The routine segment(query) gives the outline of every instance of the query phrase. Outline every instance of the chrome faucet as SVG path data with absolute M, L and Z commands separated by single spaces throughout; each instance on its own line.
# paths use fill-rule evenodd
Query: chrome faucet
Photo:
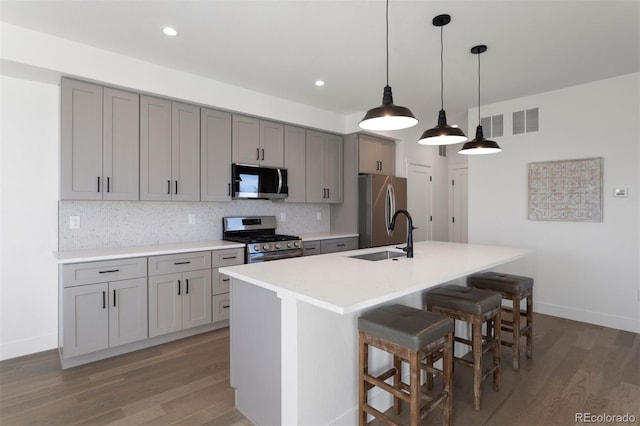
M 407 246 L 401 250 L 406 252 L 408 258 L 413 258 L 413 239 L 412 232 L 414 228 L 413 225 L 411 216 L 407 210 L 399 209 L 394 214 L 389 225 L 389 230 L 393 230 L 395 226 L 395 222 L 398 215 L 401 213 L 405 215 L 408 221 Z

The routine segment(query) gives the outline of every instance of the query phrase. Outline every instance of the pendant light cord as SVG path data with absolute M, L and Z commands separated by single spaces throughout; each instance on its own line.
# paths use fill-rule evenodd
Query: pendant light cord
M 386 84 L 388 87 L 389 83 L 389 0 L 387 0 L 386 3 Z
M 480 59 L 481 53 L 478 53 L 478 102 L 478 125 L 481 125 L 481 119 L 480 106 L 481 102 L 480 97 L 480 86 L 481 82 L 480 75 Z
M 443 85 L 444 87 L 444 80 L 443 73 L 444 75 L 443 66 L 443 31 L 444 25 L 442 25 L 441 27 L 440 25 L 441 33 L 441 53 L 440 57 L 441 61 L 441 110 L 444 110 L 444 96 L 443 94 L 444 90 Z

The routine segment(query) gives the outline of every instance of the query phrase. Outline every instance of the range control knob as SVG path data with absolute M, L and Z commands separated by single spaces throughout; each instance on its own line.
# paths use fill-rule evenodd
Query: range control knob
M 296 240 L 294 243 L 295 248 L 296 247 L 300 246 L 299 245 L 299 244 Z
M 259 251 L 260 250 L 260 246 L 258 245 L 254 245 L 253 248 L 255 251 Z
M 291 248 L 292 247 L 292 243 L 291 242 L 287 242 L 287 248 Z
M 264 244 L 266 245 L 263 245 L 263 250 L 265 250 L 265 251 L 269 249 L 269 248 L 268 244 Z
M 276 243 L 275 246 L 276 249 L 280 249 L 281 247 L 282 246 L 278 243 Z

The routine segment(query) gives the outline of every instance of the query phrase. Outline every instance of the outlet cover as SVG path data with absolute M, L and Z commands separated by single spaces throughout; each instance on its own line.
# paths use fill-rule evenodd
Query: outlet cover
M 286 222 L 286 214 L 285 212 L 281 212 L 280 215 L 280 221 L 282 222 Z
M 196 215 L 194 214 L 188 214 L 188 223 L 189 225 L 193 225 L 196 224 Z
M 316 215 L 316 218 L 319 222 L 322 218 L 322 216 L 321 212 L 318 211 Z
M 69 219 L 69 229 L 80 229 L 80 216 L 70 216 Z

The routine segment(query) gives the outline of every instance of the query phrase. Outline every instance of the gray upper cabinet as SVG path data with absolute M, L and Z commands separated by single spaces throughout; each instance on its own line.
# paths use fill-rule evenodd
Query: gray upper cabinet
M 200 111 L 198 107 L 145 96 L 140 98 L 140 200 L 200 201 Z
M 201 108 L 201 146 L 201 201 L 231 201 L 231 113 Z
M 343 138 L 336 135 L 313 131 L 306 131 L 306 198 L 307 202 L 327 203 L 343 203 Z
M 283 200 L 286 202 L 295 202 L 304 203 L 306 199 L 306 130 L 302 128 L 290 126 L 284 126 L 284 166 L 287 170 L 288 176 L 288 197 Z
M 282 168 L 284 165 L 284 127 L 282 124 L 234 114 L 232 120 L 233 124 L 232 141 L 232 162 Z
M 389 140 L 379 139 L 368 135 L 360 134 L 358 138 L 359 173 L 387 175 L 395 176 L 395 143 Z
M 138 200 L 139 152 L 139 98 L 136 94 L 62 78 L 61 88 L 61 199 L 88 200 Z

